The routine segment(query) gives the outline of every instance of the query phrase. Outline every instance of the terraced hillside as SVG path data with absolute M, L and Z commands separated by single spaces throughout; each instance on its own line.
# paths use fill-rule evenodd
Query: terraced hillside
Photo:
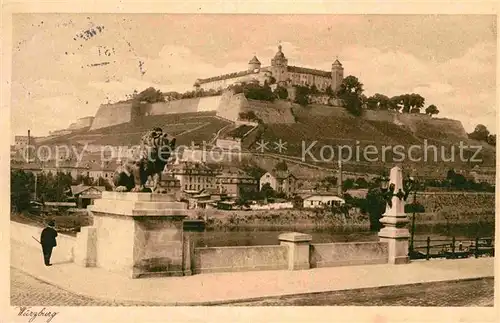
M 415 122 L 415 128 L 411 129 L 404 125 L 397 125 L 393 122 L 368 120 L 338 113 L 333 115 L 315 115 L 306 109 L 302 110 L 294 109 L 297 124 L 265 124 L 259 130 L 259 135 L 254 143 L 247 143 L 247 147 L 251 150 L 258 150 L 257 141 L 270 142 L 267 153 L 279 153 L 278 148 L 274 143 L 279 141 L 286 142 L 286 149 L 281 150 L 281 154 L 297 158 L 305 157 L 306 162 L 332 167 L 332 161 L 337 160 L 338 146 L 346 145 L 351 147 L 353 156 L 349 157 L 347 150 L 343 150 L 343 157 L 356 161 L 357 167 L 379 169 L 382 164 L 401 160 L 401 151 L 407 156 L 403 159 L 406 163 L 411 150 L 412 164 L 419 168 L 427 168 L 426 172 L 434 173 L 442 171 L 436 167 L 442 165 L 445 158 L 448 167 L 457 167 L 461 168 L 472 166 L 463 160 L 474 155 L 476 148 L 466 149 L 462 152 L 463 159 L 459 147 L 461 143 L 466 146 L 484 146 L 474 158 L 483 160 L 483 165 L 495 165 L 495 149 L 485 144 L 472 141 L 456 132 L 447 132 L 445 128 L 431 122 Z M 373 161 L 374 156 L 369 154 L 367 159 L 363 152 L 368 145 L 376 147 L 378 154 L 378 161 Z M 432 145 L 437 146 L 437 159 L 431 147 L 425 154 L 425 148 Z M 313 162 L 314 158 L 321 159 L 321 149 L 323 149 L 323 155 L 327 162 Z M 331 157 L 332 150 L 328 147 L 334 147 L 335 158 Z M 359 158 L 355 155 L 357 148 L 360 152 Z M 383 152 L 384 146 L 387 150 Z
M 357 172 L 367 172 L 371 169 L 376 173 L 395 160 L 394 147 L 401 144 L 402 151 L 408 156 L 408 150 L 413 144 L 421 147 L 412 151 L 412 158 L 423 158 L 425 143 L 438 147 L 439 161 L 434 160 L 433 150 L 427 154 L 427 160 L 416 161 L 412 164 L 428 173 L 441 176 L 448 169 L 454 167 L 462 168 L 475 165 L 462 162 L 459 147 L 460 143 L 471 146 L 482 146 L 481 152 L 475 157 L 484 161 L 482 165 L 495 165 L 495 148 L 487 145 L 470 140 L 465 136 L 461 123 L 453 120 L 431 118 L 419 115 L 401 117 L 395 114 L 377 115 L 372 110 L 370 116 L 354 117 L 346 113 L 344 109 L 315 105 L 305 108 L 285 102 L 269 103 L 251 100 L 247 108 L 256 110 L 258 117 L 264 122 L 242 139 L 242 146 L 251 152 L 272 155 L 301 160 L 305 150 L 311 153 L 305 155 L 305 162 L 321 167 L 336 168 L 336 161 L 338 157 L 338 146 L 349 146 L 353 155 L 349 156 L 345 148 L 343 158 L 348 158 L 353 161 L 345 164 L 346 170 Z M 154 127 L 160 127 L 177 138 L 178 145 L 186 145 L 207 143 L 218 136 L 240 137 L 249 130 L 249 126 L 240 126 L 217 116 L 215 111 L 189 112 L 173 114 L 136 116 L 129 122 L 89 131 L 88 129 L 46 140 L 43 144 L 71 144 L 80 145 L 85 143 L 97 145 L 129 146 L 138 144 L 144 132 Z M 378 160 L 373 162 L 373 155 L 365 156 L 363 153 L 368 145 L 376 147 Z M 267 150 L 259 151 L 259 141 L 268 142 Z M 287 144 L 279 151 L 277 144 L 280 140 Z M 475 148 L 461 156 L 467 158 L 472 156 Z M 443 157 L 450 159 L 453 155 L 454 162 L 443 163 Z M 314 161 L 314 157 L 320 160 L 322 152 L 327 161 Z M 390 148 L 384 152 L 383 147 Z
M 160 127 L 166 132 L 176 136 L 178 145 L 183 145 L 200 144 L 204 141 L 208 141 L 216 134 L 218 130 L 229 124 L 229 122 L 216 117 L 214 112 L 198 112 L 194 113 L 173 114 L 165 115 L 152 115 L 135 118 L 133 122 L 125 123 L 104 128 L 58 137 L 43 144 L 76 144 L 85 142 L 91 144 L 97 145 L 128 146 L 139 144 L 142 136 L 145 132 L 155 127 Z

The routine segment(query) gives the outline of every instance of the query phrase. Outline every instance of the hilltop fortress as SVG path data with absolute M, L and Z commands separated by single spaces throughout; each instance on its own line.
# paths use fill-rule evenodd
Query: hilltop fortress
M 122 102 L 111 104 L 104 104 L 100 106 L 94 118 L 90 117 L 82 118 L 63 132 L 70 133 L 78 129 L 93 131 L 121 124 L 132 123 L 141 123 L 142 117 L 189 113 L 210 113 L 218 118 L 237 124 L 241 124 L 250 121 L 241 119 L 242 113 L 252 111 L 263 124 L 288 124 L 293 126 L 296 121 L 297 114 L 335 118 L 339 122 L 353 118 L 344 108 L 334 102 L 329 105 L 319 104 L 311 104 L 306 107 L 302 107 L 288 100 L 276 100 L 272 102 L 247 99 L 243 93 L 236 94 L 227 87 L 233 84 L 255 81 L 282 86 L 290 90 L 295 85 L 311 86 L 315 85 L 320 91 L 324 91 L 330 87 L 334 92 L 342 82 L 344 75 L 344 69 L 341 63 L 337 60 L 332 64 L 332 71 L 324 71 L 288 65 L 288 60 L 282 51 L 282 47 L 278 45 L 278 51 L 272 59 L 270 66 L 262 67 L 260 62 L 255 56 L 250 60 L 245 71 L 203 79 L 198 79 L 195 83 L 195 89 L 214 90 L 223 90 L 222 95 L 218 95 L 153 103 Z M 407 128 L 412 132 L 419 132 L 419 129 L 430 127 L 439 132 L 446 133 L 461 138 L 467 138 L 467 134 L 460 121 L 443 118 L 432 118 L 427 115 L 419 113 L 402 113 L 391 111 L 366 110 L 361 119 L 388 123 Z
M 270 84 L 276 82 L 276 84 L 281 85 L 286 87 L 295 85 L 310 86 L 315 85 L 319 90 L 324 91 L 329 87 L 334 91 L 340 86 L 344 77 L 344 70 L 341 63 L 337 60 L 332 64 L 331 71 L 325 71 L 302 67 L 288 65 L 288 60 L 283 53 L 281 45 L 278 45 L 278 51 L 272 59 L 270 66 L 262 67 L 260 62 L 255 55 L 249 62 L 247 70 L 203 79 L 197 79 L 194 85 L 195 89 L 212 90 L 219 90 L 224 89 L 231 85 L 244 82 L 257 81 L 262 84 L 266 81 Z

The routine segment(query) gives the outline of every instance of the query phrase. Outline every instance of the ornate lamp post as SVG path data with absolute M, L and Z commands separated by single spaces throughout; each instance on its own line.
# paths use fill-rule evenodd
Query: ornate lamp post
M 410 185 L 410 189 L 413 194 L 413 200 L 411 205 L 412 207 L 412 215 L 411 234 L 410 241 L 409 252 L 410 256 L 413 253 L 414 249 L 414 245 L 415 223 L 415 216 L 417 212 L 417 192 L 420 191 L 424 191 L 425 189 L 425 183 L 419 181 L 415 178 L 413 177 L 409 177 L 407 181 L 407 182 L 411 183 Z
M 408 242 L 410 235 L 406 226 L 408 219 L 404 208 L 406 200 L 412 188 L 412 183 L 408 181 L 404 187 L 401 167 L 396 166 L 391 169 L 389 179 L 383 178 L 381 182 L 381 187 L 386 203 L 386 210 L 380 222 L 385 226 L 379 232 L 380 242 L 388 242 L 389 263 L 396 264 L 401 264 L 408 263 L 409 259 L 408 254 Z

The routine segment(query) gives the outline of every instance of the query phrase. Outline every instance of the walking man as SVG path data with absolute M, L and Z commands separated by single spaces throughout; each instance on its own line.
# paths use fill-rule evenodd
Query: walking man
M 41 234 L 40 242 L 42 246 L 42 249 L 44 258 L 44 262 L 46 266 L 51 266 L 50 262 L 50 258 L 52 253 L 52 249 L 57 245 L 56 243 L 57 231 L 54 229 L 55 223 L 53 220 L 49 220 L 51 221 L 48 221 L 48 227 L 44 228 Z

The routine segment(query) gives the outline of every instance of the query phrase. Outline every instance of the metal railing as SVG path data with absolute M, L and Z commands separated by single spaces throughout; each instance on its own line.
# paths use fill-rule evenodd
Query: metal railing
M 428 260 L 432 258 L 441 258 L 452 259 L 472 257 L 489 256 L 494 256 L 494 237 L 477 237 L 472 240 L 471 239 L 465 240 L 458 240 L 454 237 L 451 239 L 436 239 L 432 240 L 429 236 L 424 240 L 414 240 L 413 250 L 409 252 L 410 259 L 424 259 Z

